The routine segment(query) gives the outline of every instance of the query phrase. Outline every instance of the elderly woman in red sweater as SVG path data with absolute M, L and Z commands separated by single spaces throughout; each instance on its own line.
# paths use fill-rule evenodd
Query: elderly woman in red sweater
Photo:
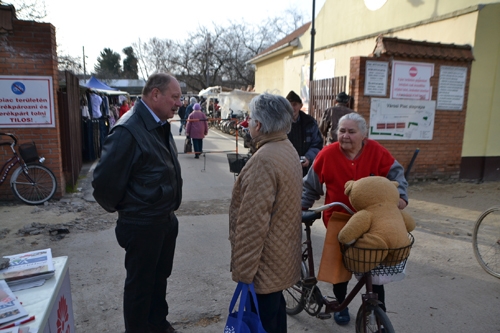
M 375 141 L 367 138 L 368 131 L 365 119 L 356 112 L 347 114 L 340 118 L 337 130 L 338 141 L 323 148 L 317 156 L 311 168 L 303 181 L 302 208 L 306 209 L 312 207 L 313 203 L 323 195 L 323 183 L 326 187 L 325 203 L 341 202 L 347 205 L 351 210 L 355 211 L 344 192 L 344 185 L 349 180 L 356 180 L 370 176 L 382 176 L 399 183 L 398 190 L 400 194 L 399 208 L 404 209 L 409 201 L 406 191 L 408 184 L 404 175 L 404 170 L 387 149 Z M 352 275 L 344 268 L 340 251 L 335 254 L 337 260 L 334 264 L 333 288 L 335 296 L 340 303 L 345 300 L 348 283 Z M 337 213 L 342 211 L 342 207 L 336 207 L 323 213 L 323 221 L 326 227 L 331 224 L 330 228 L 334 228 L 337 235 L 349 218 Z M 334 318 L 337 324 L 344 325 L 350 321 L 348 307 L 342 311 L 334 314 Z M 373 285 L 373 291 L 378 294 L 379 300 L 383 303 L 381 307 L 385 312 L 385 293 L 383 285 Z M 331 214 L 336 210 L 336 214 Z
M 186 135 L 192 139 L 195 156 L 198 159 L 203 150 L 203 139 L 208 133 L 208 127 L 206 115 L 201 111 L 201 107 L 199 103 L 195 103 L 193 107 L 193 111 L 189 115 L 186 127 Z

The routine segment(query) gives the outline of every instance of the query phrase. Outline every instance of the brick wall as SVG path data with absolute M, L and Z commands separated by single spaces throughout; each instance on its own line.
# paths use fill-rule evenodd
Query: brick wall
M 419 148 L 420 152 L 412 168 L 409 176 L 409 180 L 428 179 L 458 179 L 459 177 L 465 121 L 471 66 L 471 62 L 462 62 L 431 59 L 397 58 L 381 56 L 376 58 L 362 57 L 352 57 L 350 64 L 350 92 L 354 100 L 353 109 L 362 115 L 369 124 L 370 118 L 370 103 L 372 96 L 364 96 L 366 60 L 389 61 L 389 71 L 387 87 L 387 95 L 379 98 L 389 98 L 392 66 L 392 60 L 430 63 L 434 63 L 434 75 L 431 79 L 432 93 L 432 100 L 437 100 L 440 66 L 444 65 L 453 66 L 462 66 L 468 68 L 463 107 L 463 111 L 446 111 L 436 110 L 433 136 L 433 140 L 380 140 L 379 142 L 389 150 L 392 154 L 406 169 L 410 162 L 415 150 Z
M 28 21 L 13 20 L 13 33 L 0 35 L 0 75 L 39 76 L 51 76 L 53 80 L 53 88 L 55 115 L 55 128 L 0 128 L 0 132 L 10 132 L 16 135 L 21 143 L 35 141 L 40 155 L 46 158 L 45 165 L 53 171 L 58 181 L 58 187 L 54 198 L 61 197 L 65 192 L 65 181 L 63 176 L 59 127 L 59 113 L 56 94 L 58 90 L 55 28 L 50 23 L 40 23 Z M 9 184 L 10 176 L 0 188 L 0 200 L 14 200 Z M 0 149 L 0 164 L 4 162 L 10 155 L 10 148 L 3 145 Z

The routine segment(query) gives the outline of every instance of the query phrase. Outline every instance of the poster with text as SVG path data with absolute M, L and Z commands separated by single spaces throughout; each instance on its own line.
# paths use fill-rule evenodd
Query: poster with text
M 435 101 L 403 100 L 372 98 L 370 110 L 369 138 L 377 140 L 432 140 L 436 105 Z
M 391 91 L 390 97 L 394 99 L 431 100 L 432 92 L 432 88 L 430 85 L 430 79 L 434 74 L 434 64 L 430 63 L 407 62 L 401 61 L 393 61 Z
M 55 127 L 55 114 L 52 77 L 40 76 L 0 76 L 0 127 L 37 127 Z
M 452 110 L 461 111 L 463 108 L 465 90 L 467 75 L 467 67 L 447 66 L 441 66 L 440 71 L 438 91 L 437 102 L 437 109 L 442 110 Z
M 386 96 L 387 89 L 388 67 L 388 62 L 374 61 L 366 61 L 365 80 L 364 94 L 367 96 Z

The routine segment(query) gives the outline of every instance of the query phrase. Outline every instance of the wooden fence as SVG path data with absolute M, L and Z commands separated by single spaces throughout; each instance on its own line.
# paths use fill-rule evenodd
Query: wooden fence
M 346 92 L 347 76 L 342 76 L 333 78 L 311 81 L 310 86 L 309 114 L 313 117 L 319 122 L 321 119 L 323 113 L 326 109 L 335 105 L 335 98 L 339 92 Z

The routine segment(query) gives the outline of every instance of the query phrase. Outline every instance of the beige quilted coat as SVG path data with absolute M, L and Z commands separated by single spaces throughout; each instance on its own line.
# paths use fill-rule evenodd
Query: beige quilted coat
M 302 170 L 297 153 L 285 134 L 276 134 L 272 135 L 262 135 L 256 138 L 254 144 L 257 150 L 242 170 L 234 185 L 229 215 L 229 238 L 231 245 L 231 261 L 232 277 L 235 282 L 253 283 L 257 294 L 267 294 L 283 290 L 295 284 L 300 278 L 301 246 L 301 210 Z

